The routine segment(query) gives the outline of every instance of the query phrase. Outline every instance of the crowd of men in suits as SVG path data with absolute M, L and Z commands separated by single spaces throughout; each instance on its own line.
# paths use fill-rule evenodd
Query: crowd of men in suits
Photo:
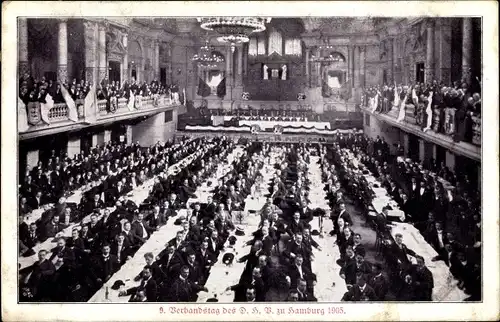
M 441 133 L 445 133 L 445 121 L 444 108 L 452 108 L 456 110 L 455 117 L 456 131 L 455 140 L 460 141 L 472 142 L 472 116 L 481 116 L 481 85 L 480 81 L 476 79 L 471 85 L 464 81 L 460 82 L 456 81 L 451 84 L 447 85 L 443 83 L 439 83 L 435 80 L 431 83 L 416 83 L 409 85 L 392 85 L 374 86 L 364 89 L 362 101 L 363 106 L 368 107 L 369 99 L 378 95 L 378 103 L 376 111 L 380 113 L 388 113 L 392 108 L 395 100 L 402 102 L 406 99 L 405 104 L 411 104 L 415 105 L 415 112 L 414 116 L 423 117 L 419 115 L 424 111 L 419 111 L 418 105 L 422 103 L 425 107 L 431 98 L 431 111 L 439 111 L 439 124 L 436 130 Z
M 360 134 L 357 138 L 348 138 L 335 144 L 332 149 L 326 149 L 326 159 L 331 161 L 324 167 L 328 187 L 331 181 L 337 190 L 335 201 L 342 200 L 346 193 L 368 213 L 374 196 L 371 186 L 364 177 L 368 170 L 380 181 L 381 185 L 398 204 L 405 215 L 404 220 L 418 228 L 426 240 L 439 254 L 433 261 L 442 260 L 450 267 L 450 271 L 458 281 L 458 286 L 469 295 L 468 300 L 480 300 L 481 227 L 480 202 L 477 196 L 472 195 L 473 185 L 467 181 L 467 176 L 459 177 L 454 192 L 448 190 L 439 178 L 431 175 L 422 165 L 410 161 L 404 162 L 388 153 L 388 146 L 380 139 L 375 141 Z M 383 250 L 386 256 L 389 280 L 397 300 L 431 300 L 433 284 L 432 274 L 425 266 L 424 259 L 403 244 L 401 235 L 396 235 L 393 241 Z M 373 226 L 382 239 L 392 239 L 389 233 L 391 220 L 397 220 L 391 217 L 388 207 L 384 207 L 383 211 L 373 221 Z M 415 256 L 417 265 L 409 263 L 407 255 Z M 351 156 L 360 161 L 357 165 L 351 161 Z M 369 145 L 375 147 L 370 153 Z M 328 170 L 332 163 L 336 166 Z M 366 277 L 363 281 L 370 283 Z
M 142 148 L 137 144 L 116 148 L 116 169 L 109 167 L 109 160 L 115 160 L 109 146 L 95 148 L 90 159 L 93 168 L 99 169 L 102 164 L 108 164 L 107 173 L 99 173 L 77 206 L 68 204 L 62 196 L 55 205 L 43 213 L 40 219 L 28 225 L 22 220 L 24 216 L 20 215 L 20 249 L 23 256 L 31 256 L 33 246 L 55 237 L 58 245 L 55 249 L 40 250 L 38 254 L 39 260 L 32 266 L 21 272 L 25 283 L 21 283 L 29 299 L 36 301 L 84 301 L 109 278 L 144 242 L 185 204 L 185 191 L 193 195 L 196 175 L 202 178 L 208 176 L 210 171 L 216 167 L 217 163 L 225 159 L 232 146 L 226 138 L 209 139 L 180 140 L 181 145 L 174 149 L 171 142 L 164 145 L 157 144 L 149 148 Z M 151 191 L 149 197 L 139 206 L 126 194 L 140 186 L 148 179 L 156 182 Z M 168 167 L 192 154 L 196 154 L 191 163 L 174 175 L 167 171 Z M 72 237 L 61 237 L 61 231 L 68 227 L 73 227 Z M 76 164 L 70 171 L 79 171 L 82 164 Z M 145 174 L 144 181 L 136 180 L 135 176 Z M 82 222 L 83 218 L 89 216 L 90 223 Z
M 26 105 L 30 102 L 37 102 L 46 103 L 46 97 L 48 93 L 55 103 L 66 103 L 61 89 L 62 85 L 66 89 L 73 100 L 79 99 L 83 100 L 91 90 L 93 85 L 90 81 L 84 79 L 78 80 L 74 78 L 69 82 L 66 80 L 58 80 L 46 79 L 46 77 L 37 78 L 33 78 L 28 72 L 20 76 L 19 85 L 19 96 Z M 171 85 L 160 83 L 156 78 L 148 84 L 146 81 L 137 82 L 134 76 L 129 80 L 125 80 L 121 85 L 119 81 L 110 81 L 105 77 L 96 87 L 96 95 L 98 100 L 107 100 L 108 111 L 113 97 L 117 99 L 123 97 L 128 100 L 131 94 L 146 97 L 152 97 L 156 94 L 162 95 L 177 96 L 181 95 L 178 85 L 172 84 Z
M 234 143 L 225 138 L 186 140 L 175 150 L 170 143 L 143 148 L 137 143 L 126 146 L 111 144 L 93 149 L 90 154 L 78 156 L 70 160 L 63 156 L 40 164 L 30 172 L 20 190 L 22 206 L 38 207 L 50 200 L 58 202 L 34 224 L 20 224 L 20 248 L 24 253 L 47 238 L 58 238 L 55 250 L 41 250 L 25 284 L 24 300 L 43 301 L 84 301 L 119 269 L 151 235 L 180 209 L 188 207 L 192 215 L 176 223 L 182 227 L 161 253 L 145 255 L 146 266 L 140 274 L 141 286 L 121 292 L 133 301 L 196 301 L 198 292 L 207 291 L 204 286 L 213 264 L 218 261 L 230 264 L 231 258 L 219 258 L 223 248 L 234 244 L 234 236 L 228 237 L 244 219 L 245 200 L 262 177 L 259 171 L 272 151 L 278 154 L 266 201 L 261 212 L 261 224 L 248 243 L 251 247 L 251 253 L 237 260 L 247 262 L 239 283 L 227 287 L 235 292 L 235 301 L 307 301 L 315 301 L 314 290 L 316 276 L 311 270 L 312 248 L 321 248 L 313 238 L 323 232 L 311 231 L 310 221 L 315 217 L 331 218 L 341 257 L 337 262 L 348 289 L 344 297 L 346 301 L 387 300 L 389 292 L 399 300 L 432 300 L 433 277 L 422 257 L 404 245 L 402 235 L 395 235 L 392 242 L 385 245 L 386 265 L 365 261 L 366 250 L 360 234 L 352 230 L 352 219 L 345 207 L 351 199 L 367 213 L 374 195 L 362 172 L 369 171 L 376 176 L 405 213 L 405 220 L 414 224 L 440 255 L 432 260 L 444 260 L 471 301 L 480 297 L 480 276 L 481 232 L 479 208 L 470 207 L 476 202 L 467 194 L 471 187 L 461 179 L 454 194 L 445 193 L 440 182 L 421 169 L 421 164 L 415 167 L 399 162 L 389 154 L 387 144 L 381 139 L 373 140 L 363 135 L 339 135 L 333 145 L 292 144 L 277 146 L 259 142 L 247 143 L 243 154 L 233 162 L 227 174 L 208 184 L 214 188 L 206 203 L 187 204 L 199 185 L 210 177 L 234 147 Z M 331 209 L 325 211 L 310 208 L 308 169 L 311 153 L 319 155 L 325 192 Z M 136 205 L 126 194 L 149 179 L 155 180 L 150 195 L 142 205 Z M 196 151 L 202 151 L 192 163 L 173 176 L 165 172 L 166 168 Z M 386 208 L 373 221 L 374 228 L 387 239 L 391 219 Z M 86 184 L 87 188 L 81 203 L 75 206 L 65 202 L 61 195 Z M 70 238 L 59 238 L 58 234 L 68 223 L 80 221 L 87 214 L 91 214 L 89 223 L 74 229 Z M 57 180 L 75 183 L 60 190 L 51 190 Z M 366 168 L 361 170 L 352 163 L 352 155 Z M 46 172 L 51 179 L 49 184 L 41 179 Z M 416 264 L 410 262 L 407 255 L 415 256 Z M 462 228 L 467 221 L 474 227 Z M 114 211 L 103 208 L 113 205 Z M 95 209 L 104 209 L 102 215 Z
M 280 301 L 317 301 L 314 295 L 314 287 L 316 283 L 316 275 L 311 271 L 312 248 L 321 248 L 312 237 L 309 223 L 313 218 L 313 210 L 309 208 L 308 193 L 310 183 L 307 177 L 309 154 L 306 145 L 289 145 L 285 147 L 265 144 L 264 149 L 264 157 L 269 158 L 271 152 L 277 153 L 277 158 L 274 165 L 274 175 L 269 184 L 269 188 L 265 191 L 267 200 L 260 213 L 261 221 L 259 229 L 252 234 L 252 238 L 246 243 L 252 247 L 248 254 L 238 260 L 246 263 L 238 284 L 229 286 L 227 290 L 233 290 L 235 295 L 234 300 L 239 301 L 275 302 Z

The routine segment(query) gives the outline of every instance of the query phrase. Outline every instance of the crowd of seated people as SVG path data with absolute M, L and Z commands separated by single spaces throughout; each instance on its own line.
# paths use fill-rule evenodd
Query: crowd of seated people
M 234 300 L 238 302 L 246 302 L 255 301 L 259 302 L 294 301 L 316 301 L 314 294 L 314 287 L 316 283 L 316 275 L 311 271 L 312 251 L 313 247 L 321 249 L 317 243 L 312 239 L 309 222 L 313 219 L 313 210 L 309 208 L 308 196 L 309 182 L 306 175 L 309 158 L 305 146 L 289 146 L 283 149 L 265 144 L 263 157 L 268 158 L 271 152 L 276 151 L 279 155 L 274 165 L 274 175 L 270 183 L 267 195 L 267 201 L 260 212 L 261 220 L 258 230 L 252 234 L 252 239 L 246 243 L 251 246 L 250 252 L 237 260 L 246 264 L 239 281 L 237 285 L 229 285 L 227 289 L 234 291 Z
M 93 85 L 90 81 L 82 79 L 78 81 L 75 77 L 70 83 L 68 80 L 47 80 L 44 76 L 40 79 L 32 77 L 28 72 L 20 77 L 19 84 L 19 96 L 26 105 L 30 102 L 37 102 L 46 103 L 46 95 L 49 94 L 55 103 L 66 103 L 61 88 L 62 85 L 67 90 L 70 97 L 74 100 L 78 99 L 83 100 L 90 91 Z M 107 100 L 107 107 L 109 111 L 111 100 L 124 97 L 128 101 L 130 97 L 130 93 L 146 97 L 153 97 L 157 94 L 170 96 L 174 101 L 178 101 L 180 95 L 178 86 L 174 84 L 170 85 L 160 83 L 156 78 L 148 84 L 146 81 L 137 82 L 133 76 L 130 81 L 125 80 L 121 85 L 119 81 L 110 81 L 106 78 L 97 84 L 96 95 L 98 100 Z
M 335 166 L 337 174 L 326 178 L 328 180 L 327 187 L 331 181 L 337 190 L 336 200 L 342 200 L 342 192 L 346 193 L 355 200 L 359 200 L 367 213 L 374 195 L 370 185 L 362 175 L 368 171 L 376 177 L 405 214 L 405 221 L 413 224 L 438 254 L 432 261 L 442 260 L 450 267 L 450 271 L 458 281 L 458 286 L 469 296 L 468 300 L 480 300 L 481 220 L 478 195 L 473 195 L 467 192 L 474 189 L 472 184 L 459 181 L 454 192 L 447 191 L 441 181 L 429 175 L 428 171 L 422 171 L 422 165 L 408 167 L 406 163 L 397 162 L 395 158 L 381 151 L 388 149 L 387 144 L 380 139 L 376 141 L 359 134 L 358 138 L 349 137 L 334 145 L 334 149 L 328 149 L 326 156 Z M 401 235 L 396 235 L 394 241 L 385 252 L 393 291 L 398 299 L 417 300 L 431 300 L 432 282 L 430 271 L 426 270 L 424 260 L 403 244 Z M 377 214 L 373 222 L 375 228 L 387 237 L 390 230 L 390 222 L 395 219 L 390 216 L 388 207 L 384 207 L 381 214 Z M 361 168 L 350 161 L 349 153 L 344 148 L 352 149 L 356 159 L 360 161 Z M 415 257 L 417 267 L 408 262 L 407 253 Z M 417 286 L 428 285 L 428 290 L 419 290 Z M 368 154 L 368 146 L 376 147 Z M 327 174 L 333 171 L 325 167 Z M 417 280 L 425 276 L 425 282 Z
M 280 110 L 276 109 L 271 110 L 267 109 L 238 109 L 229 111 L 221 109 L 210 109 L 209 111 L 211 115 L 218 116 L 232 116 L 238 120 L 242 120 L 285 121 L 304 121 L 313 120 L 315 116 L 314 112 L 306 110 Z
M 459 141 L 472 142 L 473 131 L 472 130 L 472 116 L 480 117 L 481 113 L 481 88 L 479 80 L 471 85 L 464 81 L 460 82 L 456 81 L 452 84 L 448 85 L 434 81 L 431 83 L 417 83 L 409 85 L 393 85 L 375 86 L 364 89 L 362 105 L 368 108 L 370 99 L 378 95 L 378 104 L 375 110 L 380 113 L 387 113 L 393 108 L 393 104 L 398 95 L 400 103 L 406 98 L 406 104 L 411 104 L 415 105 L 414 115 L 417 119 L 417 122 L 425 127 L 425 112 L 426 108 L 419 108 L 419 106 L 427 106 L 429 99 L 432 99 L 431 108 L 434 113 L 439 110 L 439 122 L 432 128 L 439 133 L 446 133 L 445 122 L 445 108 L 451 108 L 455 110 L 455 131 L 454 140 Z
M 166 214 L 172 216 L 183 201 L 176 197 L 182 195 L 182 187 L 180 183 L 192 177 L 190 172 L 204 175 L 203 163 L 210 162 L 209 168 L 213 168 L 214 158 L 224 159 L 225 155 L 222 151 L 227 144 L 226 140 L 217 139 L 209 145 L 207 140 L 201 139 L 190 141 L 184 139 L 178 149 L 172 149 L 171 144 L 164 146 L 158 144 L 145 150 L 137 149 L 137 156 L 133 151 L 134 146 L 128 146 L 130 161 L 125 155 L 124 164 L 116 163 L 117 169 L 113 170 L 108 166 L 110 173 L 103 175 L 101 184 L 93 187 L 76 207 L 79 211 L 74 214 L 73 209 L 62 197 L 55 206 L 42 214 L 41 218 L 28 226 L 22 222 L 20 228 L 20 247 L 26 251 L 50 238 L 58 238 L 58 248 L 52 250 L 42 249 L 39 253 L 39 261 L 23 272 L 24 284 L 28 300 L 41 301 L 84 300 L 105 282 L 119 266 L 107 261 L 107 250 L 117 248 L 123 251 L 123 255 L 115 254 L 120 260 L 121 264 L 138 249 L 153 232 L 167 220 Z M 143 182 L 134 180 L 143 174 L 145 179 L 154 178 L 158 182 L 152 190 L 150 196 L 142 205 L 138 205 L 126 195 L 136 183 L 138 188 Z M 173 176 L 166 173 L 165 169 L 197 151 L 215 153 L 208 155 L 198 155 L 189 166 Z M 73 227 L 73 236 L 69 238 L 59 237 L 62 230 L 67 227 Z M 67 223 L 76 223 L 90 213 L 90 222 L 71 226 Z M 65 292 L 53 292 L 51 286 L 56 284 L 65 286 Z M 67 259 L 53 254 L 62 254 L 60 248 L 70 255 Z M 126 151 L 117 152 L 117 160 Z M 98 156 L 105 149 L 96 148 Z M 146 154 L 148 162 L 140 161 Z M 114 205 L 113 210 L 104 207 Z M 62 272 L 66 272 L 63 277 L 58 276 Z M 55 264 L 56 272 L 51 272 Z M 65 269 L 60 270 L 58 265 Z M 101 255 L 105 258 L 103 263 Z M 110 161 L 100 160 L 105 163 Z
M 187 206 L 186 202 L 189 197 L 197 198 L 194 194 L 195 186 L 217 169 L 217 165 L 224 161 L 234 146 L 233 141 L 226 139 L 217 139 L 209 145 L 211 149 L 197 147 L 205 153 L 172 178 L 160 172 L 155 177 L 155 183 L 147 200 L 141 205 L 136 205 L 126 197 L 116 201 L 116 210 L 112 212 L 106 209 L 103 219 L 99 220 L 97 215 L 91 215 L 90 224 L 83 226 L 81 232 L 74 230 L 74 238 L 83 240 L 82 250 L 68 246 L 74 255 L 67 258 L 73 264 L 71 272 L 65 275 L 71 280 L 54 280 L 63 269 L 53 273 L 52 257 L 47 261 L 47 251 L 40 251 L 40 261 L 34 265 L 32 273 L 26 284 L 26 294 L 30 295 L 32 300 L 85 300 L 88 296 L 82 296 L 75 298 L 84 285 L 88 285 L 87 295 L 91 295 L 97 289 L 131 256 L 159 226 L 163 224 L 179 210 Z M 258 176 L 257 166 L 255 157 L 260 149 L 259 144 L 249 145 L 243 155 L 232 164 L 229 173 L 220 181 L 226 184 L 214 187 L 218 190 L 217 206 L 211 198 L 206 205 L 194 204 L 191 218 L 174 223 L 182 226 L 176 237 L 167 244 L 165 250 L 155 256 L 151 254 L 145 255 L 146 266 L 138 278 L 143 280 L 140 287 L 120 292 L 122 296 L 132 295 L 131 301 L 195 301 L 197 292 L 205 289 L 203 285 L 209 273 L 210 266 L 214 264 L 231 230 L 235 229 L 232 217 L 237 209 L 245 206 L 239 203 L 246 198 L 249 187 Z M 65 287 L 66 292 L 55 294 L 47 287 L 56 282 Z M 61 244 L 66 241 L 72 245 L 81 244 L 69 239 L 60 239 L 61 249 L 69 249 Z M 91 201 L 91 206 L 98 205 L 105 206 L 96 193 L 96 199 Z M 77 253 L 81 254 L 86 261 L 73 260 Z M 152 213 L 148 215 L 143 210 L 152 209 Z M 55 224 L 59 224 L 59 219 L 51 219 Z M 234 210 L 226 210 L 226 205 Z M 61 253 L 59 248 L 53 252 Z
M 48 80 L 44 77 L 40 79 L 32 77 L 29 73 L 26 73 L 20 77 L 19 84 L 19 96 L 26 105 L 30 102 L 40 102 L 45 103 L 46 95 L 49 94 L 53 99 L 55 103 L 64 103 L 65 101 L 61 90 L 61 86 L 65 87 L 70 95 L 74 99 L 84 99 L 92 86 L 92 83 L 84 80 L 77 81 L 76 77 L 69 84 L 66 79 L 62 84 L 58 81 Z

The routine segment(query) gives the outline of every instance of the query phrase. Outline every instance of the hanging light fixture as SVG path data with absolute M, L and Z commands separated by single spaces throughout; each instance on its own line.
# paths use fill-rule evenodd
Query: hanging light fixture
M 270 22 L 272 18 L 248 17 L 207 17 L 203 18 L 197 18 L 201 28 L 208 30 L 217 32 L 220 36 L 216 39 L 220 42 L 230 43 L 232 52 L 234 52 L 236 44 L 248 42 L 250 34 L 264 31 L 266 28 L 265 24 Z
M 219 53 L 215 51 L 214 51 L 213 47 L 209 46 L 209 42 L 207 41 L 206 41 L 204 46 L 200 47 L 199 53 L 194 55 L 192 59 L 192 60 L 197 62 L 200 67 L 211 68 L 216 67 L 219 63 L 223 63 L 225 60 L 223 56 Z

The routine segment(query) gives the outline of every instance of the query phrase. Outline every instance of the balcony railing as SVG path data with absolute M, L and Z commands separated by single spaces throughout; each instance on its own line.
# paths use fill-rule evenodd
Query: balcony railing
M 114 115 L 153 109 L 158 108 L 164 108 L 170 106 L 176 106 L 166 96 L 155 97 L 157 98 L 136 96 L 133 105 L 129 106 L 126 98 L 119 98 L 109 102 L 106 100 L 98 100 L 96 106 L 95 112 L 97 119 L 110 115 Z M 27 120 L 29 127 L 26 132 L 28 132 L 56 124 L 59 126 L 64 125 L 64 122 L 70 122 L 70 110 L 66 103 L 56 103 L 47 111 L 42 110 L 45 106 L 38 102 L 29 102 L 26 107 L 27 111 Z M 91 114 L 90 111 L 85 111 L 85 99 L 77 99 L 75 102 L 78 117 L 78 121 L 82 121 L 86 118 L 86 114 Z
M 459 120 L 457 119 L 456 114 L 457 110 L 454 108 L 447 108 L 441 109 L 435 108 L 433 110 L 430 130 L 435 133 L 446 135 L 452 137 L 454 140 L 473 144 L 477 146 L 481 146 L 481 119 L 479 115 L 466 115 L 463 119 Z M 416 108 L 414 104 L 406 104 L 404 113 L 404 117 L 400 122 L 420 127 L 422 131 L 426 126 L 426 115 L 425 108 L 422 104 Z M 399 108 L 393 106 L 389 112 L 380 114 L 397 120 L 400 115 L 401 116 Z M 363 109 L 370 111 L 370 108 L 366 106 L 362 106 Z M 374 114 L 378 113 L 376 110 Z

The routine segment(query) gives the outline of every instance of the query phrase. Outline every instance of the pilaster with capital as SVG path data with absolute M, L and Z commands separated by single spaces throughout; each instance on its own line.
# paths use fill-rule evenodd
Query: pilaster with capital
M 99 77 L 98 79 L 99 83 L 106 78 L 107 78 L 108 71 L 108 67 L 106 57 L 106 34 L 107 24 L 103 24 L 98 26 L 98 50 L 99 64 L 98 71 Z
M 354 56 L 353 52 L 354 50 L 352 45 L 348 45 L 348 80 L 351 87 L 355 86 L 354 85 L 353 64 L 353 60 Z
M 59 81 L 64 82 L 68 77 L 67 73 L 68 57 L 67 58 L 68 52 L 68 48 L 67 25 L 67 19 L 59 19 L 58 26 L 58 58 L 57 77 Z
M 434 25 L 432 22 L 428 22 L 427 25 L 427 32 L 426 51 L 425 74 L 425 82 L 431 82 L 434 78 L 434 61 L 435 63 L 434 54 Z
M 97 55 L 98 37 L 97 24 L 92 21 L 84 21 L 84 43 L 85 49 L 84 53 L 85 59 L 85 79 L 93 84 L 97 78 L 97 64 L 98 66 Z
M 358 46 L 354 46 L 354 53 L 353 57 L 354 57 L 353 61 L 354 65 L 354 87 L 357 88 L 361 86 L 360 79 L 360 64 L 361 66 L 360 57 L 360 47 Z
M 19 44 L 18 51 L 19 75 L 24 75 L 25 73 L 29 73 L 28 52 L 28 23 L 26 18 L 18 18 L 18 38 Z
M 451 43 L 452 33 L 451 20 L 447 18 L 438 19 L 438 23 L 435 35 L 436 37 L 437 50 L 435 50 L 436 64 L 435 77 L 446 84 L 451 84 Z
M 122 71 L 123 73 L 122 78 L 122 82 L 123 82 L 129 79 L 128 68 L 128 35 L 129 34 L 125 33 L 123 35 L 122 45 L 123 44 L 125 51 L 123 58 L 123 66 Z
M 360 49 L 359 59 L 360 61 L 360 85 L 361 87 L 365 87 L 365 62 L 366 50 L 366 46 L 361 46 Z
M 472 34 L 473 30 L 472 23 L 472 18 L 462 18 L 462 77 L 466 82 L 471 83 L 471 73 L 472 45 L 472 41 L 473 39 Z

